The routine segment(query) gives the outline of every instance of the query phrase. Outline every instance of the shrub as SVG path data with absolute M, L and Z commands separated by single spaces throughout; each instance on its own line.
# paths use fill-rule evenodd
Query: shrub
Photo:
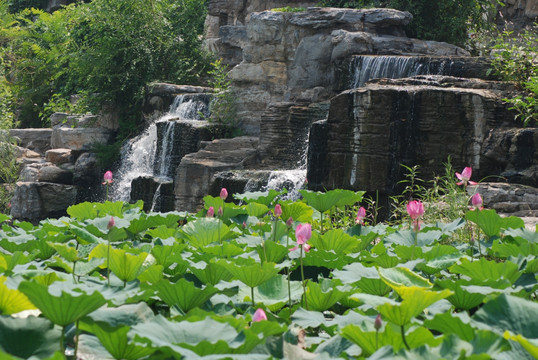
M 499 34 L 492 48 L 493 62 L 492 62 L 494 70 L 503 80 L 518 82 L 523 91 L 523 95 L 518 95 L 512 98 L 503 99 L 508 103 L 512 104 L 511 109 L 517 112 L 516 118 L 522 121 L 524 126 L 532 125 L 538 121 L 538 24 L 535 24 L 531 29 L 527 29 L 515 36 L 512 31 L 505 31 Z

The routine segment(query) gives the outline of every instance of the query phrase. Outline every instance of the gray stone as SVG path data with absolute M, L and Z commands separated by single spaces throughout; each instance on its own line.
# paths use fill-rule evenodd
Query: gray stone
M 58 167 L 54 165 L 49 166 L 44 166 L 39 170 L 38 181 L 41 182 L 47 182 L 60 184 L 73 185 L 73 173 L 67 170 Z
M 34 222 L 47 218 L 64 216 L 67 208 L 76 203 L 77 190 L 75 186 L 41 182 L 18 182 L 15 188 L 13 197 L 11 201 L 11 215 L 16 219 Z
M 96 143 L 107 144 L 113 139 L 113 132 L 110 130 L 102 128 L 63 128 L 62 127 L 53 129 L 51 142 L 52 148 L 62 148 L 85 151 L 91 150 L 93 144 Z
M 211 193 L 210 190 L 214 181 L 214 175 L 219 172 L 237 169 L 245 169 L 253 165 L 256 161 L 256 149 L 258 145 L 258 139 L 253 137 L 239 137 L 231 139 L 220 139 L 214 140 L 198 152 L 186 155 L 182 160 L 176 171 L 174 192 L 175 196 L 175 209 L 182 211 L 195 211 L 201 207 L 203 197 L 209 194 L 218 195 L 218 193 Z
M 56 148 L 58 149 L 53 149 L 49 150 L 45 153 L 45 157 L 46 161 L 50 162 L 56 165 L 58 165 L 66 163 L 70 163 L 74 161 L 72 149 L 62 149 Z
M 102 181 L 102 175 L 100 170 L 97 164 L 98 163 L 98 159 L 96 154 L 91 152 L 85 152 L 78 157 L 75 163 L 74 168 L 73 174 L 74 180 L 77 183 L 81 182 L 91 184 L 95 184 Z
M 10 129 L 10 135 L 19 139 L 20 141 L 19 145 L 23 147 L 34 151 L 42 155 L 51 148 L 51 143 L 52 129 L 35 129 L 30 128 L 26 129 Z

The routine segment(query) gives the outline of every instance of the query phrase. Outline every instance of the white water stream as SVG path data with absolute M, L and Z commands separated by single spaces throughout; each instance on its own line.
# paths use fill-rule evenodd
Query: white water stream
M 151 176 L 163 178 L 169 177 L 173 169 L 169 169 L 170 162 L 169 159 L 173 150 L 173 143 L 175 120 L 200 120 L 200 115 L 198 114 L 207 112 L 207 105 L 190 97 L 180 95 L 175 98 L 168 112 L 154 122 L 150 124 L 142 134 L 130 140 L 122 147 L 120 165 L 119 169 L 116 171 L 113 185 L 111 189 L 110 198 L 113 201 L 130 201 L 131 182 L 136 178 L 142 176 Z M 157 124 L 165 123 L 165 129 L 162 136 L 161 150 L 159 154 L 156 154 L 158 146 Z M 154 164 L 158 160 L 160 165 L 158 170 L 154 169 Z

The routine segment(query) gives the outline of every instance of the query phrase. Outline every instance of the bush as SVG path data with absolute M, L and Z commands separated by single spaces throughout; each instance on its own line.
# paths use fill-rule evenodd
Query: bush
M 51 14 L 35 9 L 25 9 L 12 19 L 3 17 L 0 36 L 7 48 L 3 58 L 11 60 L 8 79 L 16 97 L 21 120 L 25 126 L 38 126 L 39 113 L 43 115 L 46 126 L 47 106 L 62 104 L 71 94 L 88 93 L 102 103 L 109 100 L 120 107 L 127 122 L 138 122 L 144 85 L 152 81 L 164 81 L 178 83 L 199 83 L 209 67 L 209 56 L 201 50 L 201 36 L 206 10 L 204 0 L 166 0 L 158 1 L 136 0 L 95 0 L 89 3 L 72 4 Z
M 538 24 L 535 24 L 531 29 L 527 29 L 516 36 L 510 31 L 504 31 L 498 36 L 492 49 L 494 72 L 504 80 L 518 82 L 523 91 L 523 95 L 518 95 L 512 98 L 503 99 L 508 103 L 512 104 L 511 109 L 517 112 L 516 118 L 522 121 L 524 126 L 532 125 L 538 121 Z

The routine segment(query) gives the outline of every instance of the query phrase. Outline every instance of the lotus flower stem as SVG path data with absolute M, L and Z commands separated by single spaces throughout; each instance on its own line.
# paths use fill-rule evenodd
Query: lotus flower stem
M 290 277 L 291 273 L 289 265 L 286 269 L 287 275 L 288 295 L 289 306 L 290 314 L 291 314 L 292 303 L 291 298 L 291 284 Z M 286 247 L 288 250 L 289 246 L 289 228 L 288 226 L 288 231 L 286 235 Z M 287 255 L 287 259 L 289 260 L 289 252 Z
M 65 354 L 65 343 L 64 345 L 65 339 L 65 326 L 62 326 L 61 334 L 60 339 L 60 351 L 64 356 Z
M 255 306 L 254 291 L 254 287 L 251 287 L 251 293 L 252 305 Z
M 303 293 L 304 299 L 305 309 L 308 310 L 308 306 L 307 302 L 306 293 L 305 282 L 303 264 L 303 244 L 301 244 L 300 247 L 300 259 L 301 277 L 302 281 Z
M 405 336 L 405 332 L 404 327 L 405 326 L 401 325 L 400 330 L 401 330 L 401 334 L 403 342 L 407 349 L 410 350 L 410 348 L 407 342 Z
M 107 281 L 109 287 L 110 285 L 110 239 L 108 239 L 107 242 Z
M 78 346 L 79 340 L 79 321 L 78 319 L 75 323 L 75 342 L 74 355 L 74 359 L 77 359 Z

